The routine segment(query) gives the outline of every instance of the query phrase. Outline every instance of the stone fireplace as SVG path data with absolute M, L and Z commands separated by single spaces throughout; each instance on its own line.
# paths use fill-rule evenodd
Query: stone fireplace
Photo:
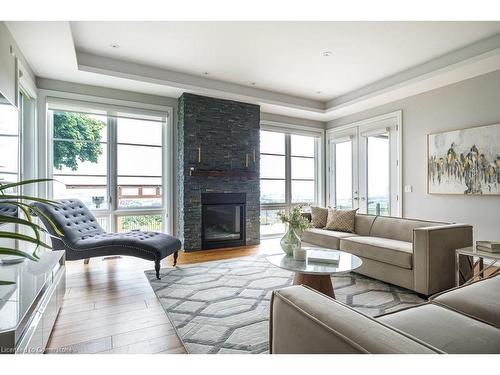
M 247 244 L 258 244 L 260 240 L 260 185 L 259 176 L 260 166 L 259 153 L 260 131 L 260 108 L 256 105 L 184 93 L 180 98 L 177 135 L 178 143 L 178 197 L 177 233 L 183 242 L 185 251 L 193 251 L 223 247 L 241 246 Z

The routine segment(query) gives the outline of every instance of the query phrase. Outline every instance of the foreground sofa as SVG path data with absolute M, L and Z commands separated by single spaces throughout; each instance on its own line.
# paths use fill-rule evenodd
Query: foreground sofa
M 276 354 L 341 354 L 358 353 L 391 354 L 404 353 L 408 354 L 453 353 L 459 354 L 490 353 L 500 353 L 500 275 L 462 287 L 456 288 L 433 297 L 427 303 L 404 309 L 372 319 L 342 303 L 304 286 L 293 286 L 274 291 L 271 304 L 270 335 L 270 352 Z
M 464 224 L 455 224 L 391 217 L 357 214 L 355 218 L 355 233 L 348 233 L 316 228 L 305 231 L 302 236 L 303 242 L 348 252 L 361 258 L 364 264 L 355 271 L 361 274 L 412 290 L 426 296 L 455 287 L 455 249 L 472 246 L 473 242 L 473 235 L 472 226 Z M 468 262 L 465 258 L 461 266 L 463 273 L 467 274 L 470 270 Z

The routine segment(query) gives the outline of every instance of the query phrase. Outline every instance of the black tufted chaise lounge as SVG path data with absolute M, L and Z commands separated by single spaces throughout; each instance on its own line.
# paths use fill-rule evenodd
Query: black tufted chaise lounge
M 104 231 L 90 211 L 80 200 L 75 199 L 59 200 L 57 206 L 37 202 L 31 203 L 51 219 L 63 234 L 62 238 L 58 238 L 51 225 L 48 225 L 47 221 L 42 215 L 40 218 L 46 228 L 54 237 L 51 237 L 53 250 L 66 250 L 66 260 L 77 260 L 110 255 L 126 255 L 154 261 L 155 265 L 156 276 L 159 280 L 160 262 L 163 258 L 173 254 L 175 267 L 177 261 L 178 251 L 181 247 L 181 242 L 176 238 L 162 233 L 152 232 L 133 231 L 125 233 L 108 233 Z

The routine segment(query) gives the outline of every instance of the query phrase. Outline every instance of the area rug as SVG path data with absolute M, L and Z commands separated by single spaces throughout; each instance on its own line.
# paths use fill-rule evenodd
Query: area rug
M 267 353 L 270 301 L 272 291 L 292 284 L 293 273 L 276 267 L 267 262 L 264 256 L 255 256 L 187 265 L 161 270 L 161 280 L 156 279 L 154 270 L 144 272 L 164 309 L 189 353 Z M 332 281 L 337 299 L 366 314 L 372 316 L 420 303 L 424 301 L 411 291 L 388 284 L 354 273 L 333 276 Z

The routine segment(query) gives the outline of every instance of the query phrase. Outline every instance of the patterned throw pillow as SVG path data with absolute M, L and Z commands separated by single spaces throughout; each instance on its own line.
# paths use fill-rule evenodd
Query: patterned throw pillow
M 346 210 L 328 209 L 328 214 L 327 223 L 325 229 L 351 233 L 355 233 L 355 216 L 358 209 L 350 210 Z
M 311 206 L 311 221 L 312 225 L 316 228 L 323 228 L 327 225 L 328 210 L 327 208 Z

